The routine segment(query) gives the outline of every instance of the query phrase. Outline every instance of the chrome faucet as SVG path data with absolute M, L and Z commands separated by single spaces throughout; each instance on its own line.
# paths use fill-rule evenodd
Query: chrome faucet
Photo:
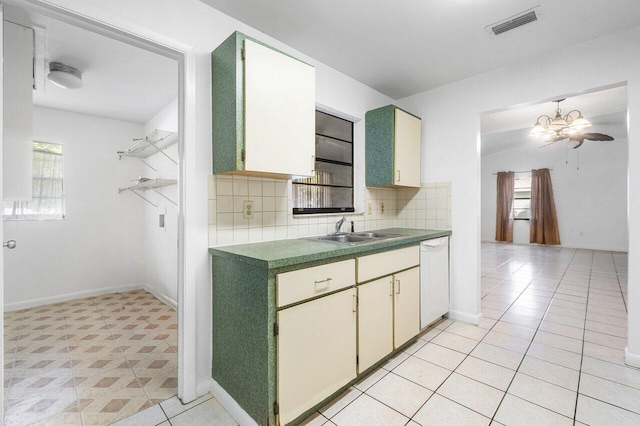
M 335 234 L 341 233 L 340 232 L 340 230 L 343 224 L 346 220 L 346 217 L 344 216 L 336 223 L 335 230 Z

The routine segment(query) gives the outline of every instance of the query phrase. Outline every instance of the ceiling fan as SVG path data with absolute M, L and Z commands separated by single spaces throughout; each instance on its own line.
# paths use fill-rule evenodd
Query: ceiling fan
M 576 149 L 583 145 L 585 140 L 600 141 L 611 141 L 615 139 L 611 136 L 600 133 L 576 133 L 571 135 L 561 136 L 557 136 L 549 138 L 550 139 L 545 138 L 546 144 L 542 145 L 541 147 L 547 146 L 556 142 L 566 139 L 573 141 L 578 142 L 572 149 Z
M 529 133 L 529 136 L 542 137 L 547 142 L 544 146 L 567 139 L 578 143 L 572 148 L 576 149 L 583 145 L 585 140 L 602 141 L 611 141 L 615 139 L 608 135 L 600 133 L 586 133 L 582 131 L 591 126 L 591 123 L 583 117 L 579 110 L 573 110 L 563 116 L 561 114 L 560 103 L 566 99 L 554 100 L 557 104 L 554 119 L 546 115 L 539 116 L 534 126 Z

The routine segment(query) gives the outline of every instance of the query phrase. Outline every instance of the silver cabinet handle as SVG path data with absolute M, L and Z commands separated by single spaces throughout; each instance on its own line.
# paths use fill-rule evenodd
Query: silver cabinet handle
M 317 156 L 313 155 L 311 157 L 311 170 L 312 178 L 314 174 L 315 176 L 315 161 L 316 157 Z
M 5 242 L 3 242 L 3 248 L 14 249 L 17 245 L 17 244 L 15 240 L 9 240 Z
M 357 296 L 355 293 L 353 296 L 353 311 L 354 313 L 357 312 Z
M 394 283 L 393 278 L 390 282 L 390 296 L 393 297 L 394 291 Z
M 399 279 L 396 280 L 397 287 L 396 294 L 400 294 L 401 292 L 401 287 L 400 283 L 401 284 Z
M 322 290 L 328 288 L 329 285 L 332 278 L 329 277 L 323 280 L 314 281 L 314 285 L 316 286 L 316 290 Z M 325 285 L 321 287 L 323 288 L 318 288 L 319 283 L 320 284 L 324 284 Z
M 401 178 L 401 175 L 400 170 L 397 170 L 397 182 L 400 182 Z

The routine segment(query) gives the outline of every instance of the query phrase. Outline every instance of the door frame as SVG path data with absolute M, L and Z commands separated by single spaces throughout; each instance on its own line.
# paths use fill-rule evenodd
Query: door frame
M 193 47 L 155 32 L 146 29 L 126 20 L 110 14 L 92 4 L 62 1 L 58 3 L 68 3 L 69 7 L 64 7 L 46 0 L 0 0 L 0 13 L 4 3 L 46 16 L 161 55 L 178 61 L 179 72 L 178 83 L 178 158 L 178 248 L 177 271 L 178 298 L 177 302 L 178 324 L 178 396 L 185 404 L 198 398 L 197 370 L 196 305 L 196 277 L 198 253 L 202 249 L 198 244 L 197 214 L 196 135 L 196 53 Z M 4 288 L 2 259 L 0 260 L 0 315 L 4 312 L 3 296 Z M 2 224 L 0 222 L 0 238 L 3 238 Z M 2 81 L 0 77 L 0 94 L 2 94 Z M 2 176 L 0 172 L 0 188 L 2 184 Z M 3 141 L 0 135 L 0 149 Z M 0 113 L 3 105 L 0 100 Z
M 0 350 L 0 360 L 3 366 L 5 365 L 4 360 L 4 266 L 3 261 L 5 248 L 0 256 Z M 3 152 L 4 122 L 3 123 L 4 113 L 4 86 L 3 82 L 4 76 L 3 71 L 4 67 L 0 65 L 0 152 Z M 4 7 L 0 2 L 0 59 L 4 57 L 3 45 L 4 37 Z M 0 161 L 0 201 L 3 201 L 3 161 Z M 3 230 L 4 221 L 0 217 L 0 240 L 5 241 Z M 0 402 L 0 425 L 4 417 L 4 404 Z M 0 382 L 4 383 L 4 367 L 0 372 Z M 4 385 L 0 392 L 1 401 L 4 401 Z M 2 59 L 0 63 L 4 64 Z

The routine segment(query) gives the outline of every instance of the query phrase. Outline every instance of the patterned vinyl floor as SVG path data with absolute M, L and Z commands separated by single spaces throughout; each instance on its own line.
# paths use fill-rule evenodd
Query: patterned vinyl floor
M 177 319 L 175 310 L 144 290 L 103 295 L 5 313 L 4 342 L 5 379 L 4 388 L 4 424 L 8 426 L 38 424 L 93 425 L 107 425 L 170 398 L 177 393 Z

